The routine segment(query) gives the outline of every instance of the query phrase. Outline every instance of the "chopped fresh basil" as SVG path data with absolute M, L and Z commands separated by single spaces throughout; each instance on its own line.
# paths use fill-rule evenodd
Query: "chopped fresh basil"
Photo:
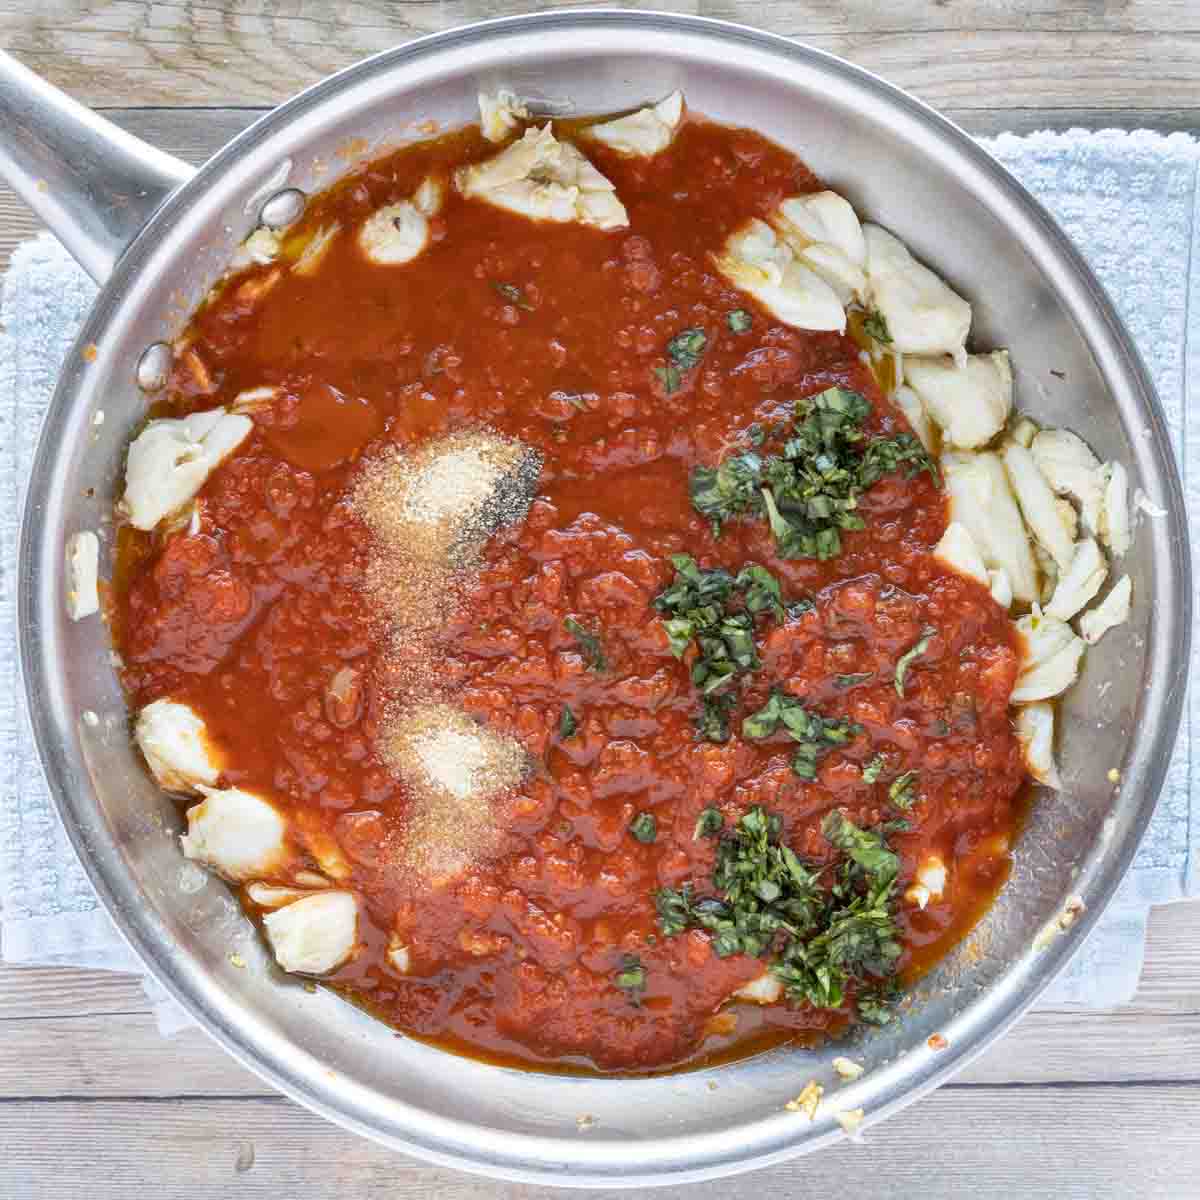
M 729 737 L 728 720 L 733 698 L 722 694 L 738 675 L 760 667 L 754 640 L 754 615 L 768 610 L 779 620 L 786 615 L 779 583 L 765 568 L 750 563 L 735 578 L 722 569 L 703 569 L 688 555 L 678 554 L 671 557 L 677 573 L 671 585 L 654 600 L 654 607 L 664 615 L 664 625 L 674 657 L 682 658 L 694 641 L 699 652 L 692 664 L 691 679 L 702 695 L 703 711 L 697 723 L 700 738 L 718 743 Z M 744 607 L 733 607 L 739 601 Z
M 601 641 L 597 635 L 590 632 L 576 620 L 568 617 L 564 621 L 564 629 L 573 636 L 587 662 L 589 669 L 600 672 L 606 670 L 608 665 Z
M 924 655 L 937 632 L 935 628 L 927 626 L 922 630 L 920 638 L 897 662 L 895 670 L 895 689 L 898 696 L 903 699 L 905 693 L 905 679 L 908 671 L 914 662 Z
M 889 1003 L 889 999 L 895 999 L 888 990 L 874 989 L 856 993 L 855 1002 L 858 1017 L 862 1021 L 872 1025 L 882 1026 L 891 1022 L 895 1015 L 893 1007 Z
M 918 774 L 914 769 L 901 775 L 889 786 L 888 793 L 889 801 L 896 807 L 906 811 L 912 808 L 917 799 L 916 790 L 916 785 Z
M 640 812 L 630 824 L 629 828 L 632 835 L 636 840 L 645 844 L 651 844 L 656 840 L 657 830 L 656 817 L 650 812 Z
M 862 767 L 862 777 L 865 782 L 873 784 L 878 780 L 886 764 L 882 754 L 877 754 Z
M 753 324 L 752 316 L 749 311 L 742 309 L 737 309 L 730 312 L 727 316 L 727 323 L 730 330 L 735 334 L 741 334 L 747 332 Z
M 646 985 L 646 971 L 639 958 L 632 955 L 623 956 L 621 967 L 615 975 L 615 982 L 617 987 L 626 992 L 631 1003 L 635 1005 L 640 1004 L 641 997 Z
M 670 938 L 694 927 L 710 932 L 714 952 L 720 957 L 741 954 L 768 958 L 768 970 L 783 982 L 788 999 L 822 1008 L 842 1007 L 852 984 L 856 1006 L 860 996 L 866 1004 L 860 1019 L 876 1023 L 887 1019 L 886 1000 L 901 952 L 898 930 L 891 913 L 899 861 L 877 831 L 859 829 L 838 812 L 829 813 L 822 825 L 827 838 L 846 857 L 832 884 L 822 882 L 829 869 L 810 866 L 781 841 L 782 821 L 759 807 L 750 809 L 720 840 L 711 885 L 715 895 L 698 897 L 693 883 L 656 893 L 659 930 Z
M 560 716 L 559 727 L 559 737 L 564 740 L 568 739 L 574 735 L 578 726 L 577 719 L 569 706 L 564 705 Z
M 940 486 L 941 482 L 940 468 L 935 460 L 930 457 L 919 440 L 912 433 L 901 433 L 890 439 L 878 439 L 868 446 L 860 462 L 858 474 L 860 485 L 864 490 L 872 486 L 885 476 L 899 472 L 903 466 L 906 478 L 912 479 L 923 470 L 928 472 L 935 485 Z
M 701 328 L 687 328 L 676 335 L 667 343 L 667 355 L 682 370 L 692 370 L 700 362 L 707 344 L 707 336 Z
M 879 310 L 875 309 L 868 312 L 862 323 L 864 331 L 874 340 L 884 345 L 892 345 L 892 340 L 885 317 Z
M 701 712 L 694 720 L 697 740 L 721 743 L 728 741 L 730 734 L 729 719 L 734 703 L 734 695 L 725 693 L 716 695 L 706 694 L 701 696 Z
M 664 367 L 656 367 L 652 370 L 662 386 L 665 395 L 671 395 L 678 391 L 681 385 L 682 377 L 680 370 L 671 363 Z
M 779 620 L 785 619 L 786 613 L 782 600 L 782 591 L 780 581 L 765 568 L 755 563 L 749 563 L 742 568 L 735 580 L 736 586 L 743 591 L 745 604 L 751 613 L 757 613 L 768 610 Z
M 752 450 L 728 457 L 716 468 L 700 466 L 693 469 L 688 484 L 693 505 L 700 514 L 709 518 L 713 525 L 714 532 L 718 533 L 723 522 L 754 508 L 758 492 L 758 483 L 763 467 L 763 458 Z
M 711 837 L 720 832 L 724 824 L 724 819 L 719 809 L 714 806 L 708 806 L 700 813 L 694 828 L 693 840 L 697 840 L 703 837 Z
M 521 288 L 511 283 L 493 282 L 493 288 L 508 302 L 525 311 L 534 311 L 534 306 L 529 302 Z
M 678 391 L 682 384 L 684 373 L 695 368 L 700 362 L 707 344 L 707 336 L 702 329 L 695 327 L 682 330 L 668 341 L 666 348 L 668 362 L 666 366 L 653 368 L 654 374 L 659 381 L 666 395 L 671 395 Z
M 844 744 L 861 732 L 861 727 L 851 722 L 823 717 L 806 709 L 801 701 L 776 689 L 765 706 L 743 719 L 742 732 L 745 738 L 761 738 L 769 736 L 781 725 L 799 745 L 791 763 L 793 772 L 801 778 L 809 781 L 817 779 L 817 761 L 832 746 Z
M 911 433 L 867 441 L 862 427 L 872 408 L 863 395 L 845 388 L 833 387 L 797 403 L 793 425 L 779 454 L 765 457 L 751 450 L 729 456 L 716 467 L 694 467 L 689 489 L 695 509 L 710 520 L 717 535 L 724 521 L 741 517 L 765 517 L 771 527 L 779 557 L 829 559 L 842 552 L 841 531 L 864 529 L 864 522 L 856 511 L 860 495 L 886 475 L 903 467 L 910 476 L 924 469 L 939 483 L 936 465 Z
M 822 822 L 822 832 L 833 847 L 845 854 L 870 875 L 889 876 L 894 881 L 899 872 L 899 858 L 886 844 L 882 835 L 875 831 L 858 827 L 836 808 L 826 815 Z
M 863 672 L 865 673 L 842 674 L 838 674 L 834 676 L 834 682 L 836 687 L 842 690 L 846 690 L 858 685 L 866 682 L 873 678 L 874 672 Z

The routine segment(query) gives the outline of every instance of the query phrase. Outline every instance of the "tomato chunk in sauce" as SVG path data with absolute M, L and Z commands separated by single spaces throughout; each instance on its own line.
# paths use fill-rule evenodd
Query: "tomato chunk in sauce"
M 763 973 L 763 961 L 741 953 L 719 958 L 703 929 L 665 937 L 656 926 L 655 891 L 711 878 L 718 840 L 694 835 L 701 812 L 715 806 L 729 826 L 756 804 L 782 817 L 783 840 L 808 862 L 830 860 L 821 820 L 835 808 L 864 829 L 895 817 L 884 786 L 863 780 L 863 764 L 883 753 L 892 772 L 919 771 L 920 798 L 888 841 L 901 860 L 896 902 L 901 978 L 918 975 L 968 931 L 1004 881 L 1024 771 L 1007 708 L 1019 661 L 1011 623 L 982 587 L 943 568 L 930 553 L 946 527 L 944 496 L 929 474 L 885 476 L 860 499 L 865 528 L 842 533 L 842 552 L 828 561 L 780 559 L 764 520 L 729 521 L 718 535 L 690 504 L 688 472 L 744 444 L 749 427 L 790 421 L 797 400 L 839 385 L 870 400 L 869 437 L 908 431 L 849 336 L 787 328 L 721 279 L 710 257 L 738 224 L 820 184 L 795 157 L 755 134 L 689 118 L 668 150 L 646 161 L 587 146 L 628 210 L 629 228 L 611 231 L 531 221 L 448 191 L 426 251 L 403 267 L 372 265 L 352 234 L 379 206 L 410 196 L 427 174 L 495 153 L 472 129 L 368 163 L 319 198 L 285 238 L 283 259 L 238 273 L 195 315 L 159 412 L 171 416 L 230 403 L 240 391 L 272 385 L 278 397 L 254 413 L 254 432 L 204 485 L 200 531 L 149 536 L 123 529 L 112 621 L 132 706 L 168 695 L 194 707 L 225 757 L 224 783 L 268 795 L 297 828 L 333 840 L 346 886 L 363 898 L 360 951 L 327 982 L 398 1029 L 472 1055 L 537 1068 L 644 1072 L 840 1031 L 853 1010 L 791 1003 L 727 1005 L 731 993 Z M 503 805 L 499 845 L 453 879 L 430 882 L 400 868 L 388 848 L 405 836 L 416 799 L 378 753 L 392 661 L 364 587 L 371 537 L 348 498 L 362 461 L 391 447 L 408 452 L 457 429 L 493 429 L 539 451 L 544 465 L 527 518 L 490 538 L 468 593 L 437 636 L 438 684 L 464 711 L 522 744 L 537 770 Z M 674 553 L 736 573 L 747 561 L 764 565 L 782 582 L 785 602 L 808 598 L 812 607 L 756 625 L 761 667 L 744 677 L 727 742 L 698 741 L 689 659 L 676 659 L 653 599 L 672 581 Z M 787 737 L 742 738 L 740 719 L 766 703 L 774 687 L 859 731 L 821 757 L 813 781 L 792 772 Z M 311 275 L 289 269 L 288 244 L 336 223 L 340 229 Z M 684 328 L 705 332 L 701 362 L 667 381 L 666 343 Z M 946 863 L 946 888 L 921 908 L 902 897 L 930 854 Z M 607 665 L 593 671 L 564 622 L 573 617 L 600 637 Z M 935 632 L 898 690 L 896 665 L 929 628 Z M 632 955 L 645 972 L 635 995 L 616 979 Z M 393 934 L 408 948 L 409 970 L 401 975 L 386 959 Z M 629 826 L 643 812 L 654 816 L 654 840 L 634 838 Z M 347 667 L 353 684 L 330 697 L 330 681 Z

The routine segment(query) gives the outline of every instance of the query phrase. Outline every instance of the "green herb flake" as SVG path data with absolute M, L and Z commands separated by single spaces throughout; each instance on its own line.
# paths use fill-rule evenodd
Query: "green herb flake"
M 841 674 L 834 675 L 834 683 L 837 688 L 841 690 L 847 690 L 872 679 L 874 674 L 873 672 L 863 672 L 865 673 Z
M 524 311 L 530 312 L 534 311 L 534 307 L 529 301 L 520 287 L 510 283 L 493 282 L 493 287 L 499 295 L 511 304 Z
M 617 987 L 626 993 L 631 1003 L 638 1006 L 646 986 L 646 971 L 639 958 L 633 955 L 625 955 L 622 960 L 621 966 L 615 976 L 615 982 Z
M 760 668 L 755 641 L 754 615 L 766 611 L 781 621 L 787 614 L 779 581 L 766 569 L 751 562 L 735 578 L 721 568 L 703 569 L 690 555 L 676 554 L 671 559 L 676 571 L 673 582 L 653 600 L 654 606 L 661 614 L 673 656 L 682 659 L 694 643 L 697 651 L 691 666 L 692 681 L 702 696 L 702 711 L 696 722 L 700 739 L 721 743 L 729 738 L 729 717 L 734 701 L 728 690 L 740 674 Z
M 861 488 L 867 489 L 886 476 L 903 471 L 906 478 L 912 479 L 922 471 L 927 471 L 936 486 L 941 486 L 940 468 L 935 460 L 929 456 L 921 442 L 912 433 L 902 433 L 888 439 L 877 439 L 868 446 L 859 464 L 858 477 Z
M 877 831 L 859 829 L 838 812 L 829 814 L 822 825 L 828 839 L 845 857 L 835 882 L 822 880 L 833 868 L 817 868 L 804 863 L 781 839 L 781 818 L 758 807 L 750 809 L 720 838 L 711 886 L 716 895 L 699 895 L 692 882 L 656 893 L 659 929 L 668 938 L 691 928 L 707 930 L 718 957 L 744 954 L 766 959 L 768 970 L 783 983 L 788 1000 L 821 1008 L 842 1007 L 852 993 L 856 1007 L 861 996 L 866 1007 L 860 1018 L 873 1024 L 887 1019 L 887 1008 L 901 948 L 892 909 L 899 862 Z
M 892 345 L 892 340 L 885 317 L 879 309 L 869 311 L 862 322 L 863 330 L 874 340 L 883 345 Z
M 660 383 L 665 394 L 672 395 L 679 390 L 682 382 L 682 376 L 680 370 L 671 363 L 664 367 L 655 367 L 652 371 Z
M 743 719 L 742 730 L 743 738 L 756 739 L 771 736 L 781 725 L 799 745 L 791 763 L 793 772 L 801 778 L 809 781 L 816 780 L 818 760 L 832 746 L 845 744 L 862 731 L 860 726 L 851 722 L 825 717 L 809 710 L 797 699 L 776 689 L 765 706 Z
M 735 702 L 732 694 L 706 694 L 701 696 L 701 712 L 694 720 L 697 740 L 721 744 L 728 741 L 730 736 L 730 715 Z
M 924 655 L 937 632 L 933 627 L 926 626 L 922 631 L 920 638 L 897 662 L 895 670 L 895 689 L 898 696 L 903 699 L 905 695 L 905 680 L 908 671 L 913 664 Z
M 568 617 L 564 621 L 564 629 L 572 635 L 584 656 L 590 670 L 599 672 L 607 670 L 608 665 L 601 641 L 597 635 L 590 632 L 576 620 Z
M 899 872 L 899 858 L 886 844 L 883 837 L 879 832 L 858 827 L 839 810 L 835 809 L 828 813 L 822 821 L 822 832 L 833 847 L 845 854 L 868 874 L 879 877 L 889 877 L 894 881 Z
M 672 362 L 684 371 L 693 369 L 701 360 L 707 344 L 707 336 L 701 328 L 688 328 L 675 335 L 667 344 L 666 351 Z
M 752 327 L 753 321 L 751 313 L 744 309 L 737 309 L 730 312 L 727 316 L 727 323 L 731 333 L 740 334 L 747 332 Z
M 842 532 L 866 528 L 856 509 L 862 493 L 888 474 L 904 469 L 910 477 L 925 469 L 940 483 L 937 466 L 911 433 L 867 441 L 863 426 L 872 408 L 864 396 L 847 388 L 833 387 L 797 403 L 793 424 L 780 453 L 764 456 L 752 450 L 730 456 L 715 467 L 694 467 L 689 483 L 693 507 L 711 521 L 715 534 L 728 519 L 765 518 L 774 534 L 777 555 L 786 559 L 832 559 L 842 552 Z
M 888 799 L 896 807 L 904 811 L 911 809 L 917 800 L 916 787 L 918 773 L 914 770 L 905 773 L 898 777 L 888 788 Z
M 782 600 L 782 591 L 780 581 L 765 568 L 755 563 L 749 563 L 742 568 L 735 580 L 736 587 L 742 591 L 747 609 L 754 614 L 768 610 L 779 620 L 785 619 L 786 613 Z
M 651 844 L 655 842 L 657 834 L 657 825 L 655 816 L 648 812 L 640 812 L 629 825 L 630 834 L 638 841 L 644 844 Z
M 886 765 L 884 758 L 881 754 L 877 754 L 862 767 L 862 777 L 865 782 L 873 784 L 878 780 Z
M 724 819 L 719 809 L 714 806 L 709 806 L 701 811 L 694 828 L 693 840 L 698 840 L 703 837 L 713 837 L 723 829 Z
M 577 719 L 569 706 L 564 705 L 560 717 L 558 730 L 560 739 L 565 740 L 569 739 L 576 733 L 578 725 Z

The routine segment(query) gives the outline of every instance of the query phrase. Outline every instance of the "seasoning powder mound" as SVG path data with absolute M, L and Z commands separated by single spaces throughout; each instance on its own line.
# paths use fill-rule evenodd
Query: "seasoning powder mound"
M 542 467 L 541 456 L 523 443 L 486 430 L 469 430 L 434 439 L 414 452 L 394 451 L 363 464 L 350 500 L 372 536 L 364 587 L 383 652 L 374 683 L 384 701 L 376 747 L 387 768 L 406 785 L 410 797 L 400 864 L 431 881 L 451 877 L 498 846 L 500 831 L 493 801 L 518 784 L 529 766 L 520 744 L 482 728 L 464 713 L 443 702 L 437 640 L 468 589 L 487 540 L 497 530 L 525 519 Z
M 525 519 L 543 462 L 540 455 L 520 442 L 485 430 L 460 431 L 432 441 L 411 455 L 398 451 L 366 465 L 355 489 L 353 501 L 384 553 L 404 552 L 405 556 L 447 569 L 469 567 L 488 537 L 498 529 Z
M 530 768 L 522 746 L 511 738 L 487 730 L 462 711 L 441 703 L 414 707 L 392 706 L 385 711 L 378 748 L 386 764 L 407 784 L 413 797 L 403 858 L 408 867 L 434 880 L 459 873 L 471 860 L 494 849 L 500 835 L 493 801 L 517 786 Z

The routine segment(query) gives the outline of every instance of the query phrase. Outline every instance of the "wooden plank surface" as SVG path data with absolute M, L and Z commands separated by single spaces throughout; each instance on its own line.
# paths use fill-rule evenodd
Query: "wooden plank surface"
M 969 1103 L 962 1088 L 947 1087 L 867 1134 L 861 1144 L 844 1143 L 821 1153 L 739 1178 L 645 1192 L 586 1191 L 575 1194 L 595 1200 L 645 1195 L 661 1200 L 726 1200 L 737 1195 L 762 1200 L 828 1200 L 830 1194 L 864 1200 L 918 1196 L 923 1200 L 989 1196 L 1035 1200 L 1194 1198 L 1200 1170 L 1200 1084 L 1130 1087 L 972 1088 Z M 251 1098 L 207 1101 L 119 1101 L 99 1105 L 76 1098 L 0 1104 L 0 1144 L 5 1147 L 7 1195 L 51 1200 L 128 1200 L 128 1196 L 297 1200 L 547 1200 L 560 1193 L 539 1187 L 498 1183 L 425 1165 L 354 1137 L 282 1100 Z
M 195 1029 L 163 1041 L 137 980 L 98 972 L 0 967 L 0 1196 L 28 1200 L 124 1197 L 138 1190 L 155 1197 L 227 1197 L 528 1200 L 551 1192 L 491 1182 L 424 1165 L 354 1138 L 275 1095 Z M 942 1091 L 868 1134 L 868 1141 L 732 1181 L 658 1191 L 662 1198 L 792 1200 L 827 1195 L 953 1197 L 1186 1197 L 1200 1189 L 1200 903 L 1168 907 L 1153 913 L 1141 986 L 1133 1004 L 1117 1011 L 1037 1011 Z M 975 135 L 1077 126 L 1200 131 L 1200 4 L 1195 0 L 852 0 L 658 0 L 657 6 L 746 21 L 805 39 L 873 69 L 937 106 Z M 149 3 L 144 0 L 73 0 L 69 3 L 0 0 L 0 44 L 82 100 L 105 108 L 117 124 L 197 164 L 271 105 L 340 66 L 423 33 L 522 8 L 508 0 L 362 0 L 334 5 L 262 0 Z M 10 194 L 0 189 L 0 265 L 37 224 Z
M 991 107 L 1000 102 L 1011 107 L 1070 106 L 1200 110 L 1200 6 L 1189 0 L 1128 0 L 1122 3 L 1076 3 L 1024 0 L 965 0 L 951 4 L 904 0 L 891 4 L 780 0 L 751 4 L 741 0 L 658 0 L 655 7 L 739 20 L 806 41 L 876 71 L 939 107 Z M 527 7 L 504 0 L 450 0 L 311 5 L 226 2 L 150 4 L 93 0 L 67 5 L 1 0 L 0 42 L 55 82 L 92 105 L 164 104 L 213 106 L 274 104 L 332 71 L 418 36 L 484 17 L 509 14 Z
M 274 1095 L 273 1089 L 219 1050 L 203 1032 L 193 1028 L 164 1041 L 149 1014 L 122 1013 L 106 1015 L 0 1021 L 0 1103 L 69 1095 L 99 1098 L 200 1098 L 216 1095 Z M 1149 1013 L 1134 1009 L 1110 1012 L 1030 1013 L 1004 1041 L 956 1076 L 956 1086 L 1196 1082 L 1200 1076 L 1200 1013 L 1173 1014 Z M 27 1071 L 30 1061 L 40 1064 L 36 1072 Z

